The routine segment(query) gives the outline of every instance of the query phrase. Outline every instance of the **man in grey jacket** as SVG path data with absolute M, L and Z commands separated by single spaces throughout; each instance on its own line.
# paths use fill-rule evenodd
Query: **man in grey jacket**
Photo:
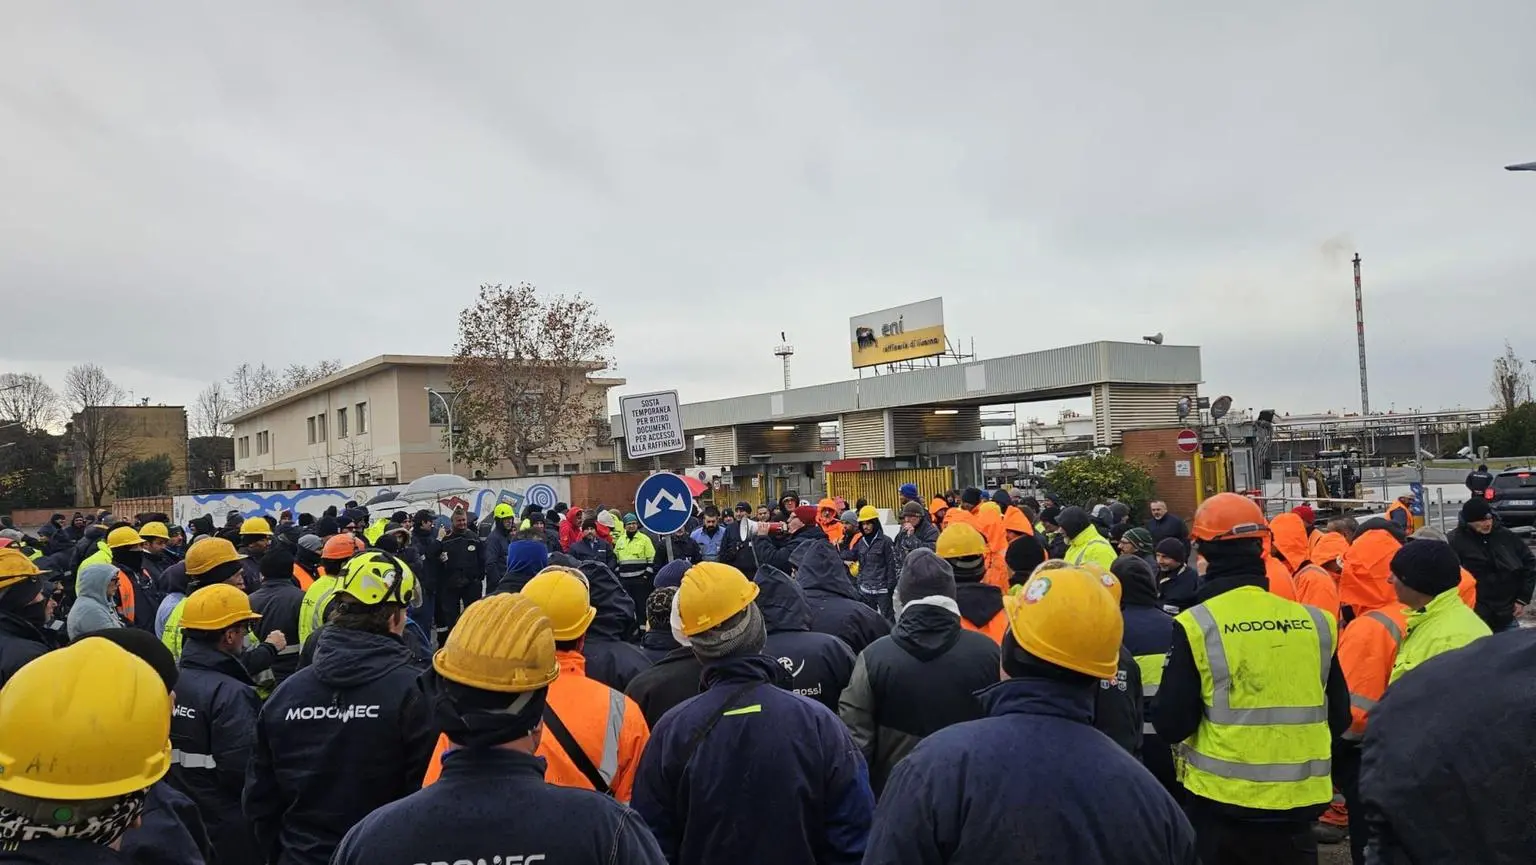
M 939 534 L 938 530 L 929 519 L 921 504 L 915 501 L 908 501 L 902 507 L 900 514 L 901 523 L 894 540 L 896 552 L 896 566 L 898 578 L 910 553 L 918 549 L 935 550 Z

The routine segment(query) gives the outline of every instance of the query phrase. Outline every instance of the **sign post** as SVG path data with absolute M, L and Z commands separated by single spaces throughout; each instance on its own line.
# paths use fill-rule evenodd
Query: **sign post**
M 638 487 L 635 496 L 636 515 L 643 528 L 663 538 L 670 562 L 673 557 L 671 536 L 685 525 L 692 512 L 693 496 L 683 477 L 669 472 L 658 472 L 646 478 Z
M 1176 445 L 1181 452 L 1193 454 L 1199 449 L 1200 441 L 1198 433 L 1192 429 L 1187 428 L 1178 432 L 1176 436 Z
M 620 396 L 619 405 L 626 447 L 631 460 L 662 456 L 687 450 L 688 443 L 680 413 L 677 391 L 672 390 L 642 394 Z

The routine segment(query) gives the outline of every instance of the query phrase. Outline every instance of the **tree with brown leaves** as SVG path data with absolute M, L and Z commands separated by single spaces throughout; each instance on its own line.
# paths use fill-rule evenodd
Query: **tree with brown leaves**
M 1496 401 L 1494 407 L 1508 414 L 1521 404 L 1531 400 L 1531 374 L 1526 364 L 1514 351 L 1510 343 L 1506 340 L 1504 354 L 1495 359 L 1490 387 L 1490 391 Z
M 476 303 L 460 312 L 458 341 L 449 378 L 458 395 L 454 408 L 456 454 L 461 461 L 489 469 L 506 460 L 517 475 L 524 475 L 534 455 L 564 454 L 582 450 L 605 422 L 606 396 L 603 390 L 586 386 L 587 376 L 612 367 L 613 332 L 590 300 L 580 296 L 544 296 L 527 282 L 515 286 L 482 284 Z

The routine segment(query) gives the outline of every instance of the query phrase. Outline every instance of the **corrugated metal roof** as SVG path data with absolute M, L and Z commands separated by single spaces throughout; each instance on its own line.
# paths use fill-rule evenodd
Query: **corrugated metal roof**
M 1194 385 L 1201 382 L 1200 347 L 1097 342 L 949 366 L 935 367 L 793 389 L 680 405 L 685 430 L 697 430 L 782 421 L 830 420 L 848 412 L 916 405 L 964 404 L 997 404 L 1088 395 L 1092 384 L 1103 383 Z M 614 414 L 612 423 L 615 433 L 622 435 L 622 419 Z

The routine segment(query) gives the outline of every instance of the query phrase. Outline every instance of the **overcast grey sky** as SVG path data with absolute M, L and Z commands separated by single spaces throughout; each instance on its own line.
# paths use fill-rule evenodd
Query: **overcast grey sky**
M 619 370 L 636 390 L 678 387 L 685 401 L 776 389 L 781 373 L 771 351 L 782 329 L 797 346 L 797 385 L 848 377 L 849 315 L 943 294 L 950 336 L 971 339 L 986 357 L 1164 330 L 1170 342 L 1202 345 L 1208 392 L 1294 412 L 1358 406 L 1349 253 L 1364 255 L 1373 404 L 1381 409 L 1486 404 L 1489 365 L 1507 337 L 1523 356 L 1536 357 L 1529 298 L 1536 261 L 1536 174 L 1506 174 L 1503 164 L 1536 159 L 1536 2 L 1360 2 L 859 3 L 79 2 L 11 0 L 0 33 L 0 287 L 8 313 L 0 371 L 38 371 L 56 385 L 70 363 L 95 360 L 136 396 L 181 403 L 240 362 L 365 358 L 387 352 L 450 353 L 457 315 L 483 281 L 519 282 L 592 296 L 617 328 Z

